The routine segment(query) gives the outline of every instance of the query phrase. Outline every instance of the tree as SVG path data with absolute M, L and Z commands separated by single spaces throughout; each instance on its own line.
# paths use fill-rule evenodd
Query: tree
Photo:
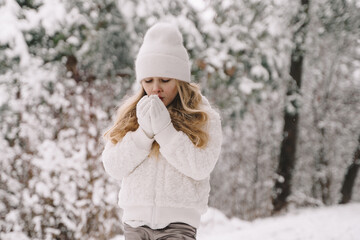
M 208 99 L 220 107 L 222 117 L 224 140 L 221 157 L 211 179 L 213 190 L 210 199 L 210 205 L 217 207 L 230 216 L 239 216 L 246 219 L 252 219 L 262 216 L 268 216 L 271 211 L 269 201 L 271 197 L 271 178 L 278 153 L 277 147 L 279 142 L 281 131 L 278 124 L 281 118 L 281 104 L 283 97 L 282 92 L 285 78 L 288 74 L 287 70 L 290 45 L 288 26 L 289 19 L 292 14 L 291 3 L 279 5 L 275 2 L 271 2 L 251 0 L 241 1 L 212 1 L 208 8 L 204 9 L 204 16 L 200 15 L 201 24 L 200 31 L 204 37 L 205 46 L 199 54 L 194 56 L 197 69 L 196 76 L 200 82 Z
M 121 14 L 113 1 L 100 1 L 89 3 L 85 1 L 57 2 L 36 1 L 36 6 L 31 1 L 21 2 L 7 0 L 5 5 L 0 6 L 9 20 L 15 27 L 0 49 L 2 58 L 1 92 L 6 92 L 5 101 L 1 101 L 1 150 L 4 154 L 1 159 L 0 196 L 2 204 L 0 226 L 1 232 L 24 232 L 29 238 L 46 239 L 107 239 L 121 232 L 119 224 L 120 216 L 116 206 L 118 189 L 116 182 L 106 177 L 99 158 L 102 148 L 101 136 L 111 117 L 110 109 L 114 109 L 117 104 L 115 100 L 121 98 L 131 86 L 130 51 L 131 41 Z
M 299 95 L 302 81 L 303 61 L 305 54 L 304 44 L 306 38 L 307 26 L 309 22 L 309 0 L 301 0 L 301 8 L 295 19 L 294 25 L 298 25 L 298 29 L 294 33 L 294 49 L 291 55 L 290 75 L 292 79 L 289 82 L 287 93 L 288 102 L 286 104 L 284 112 L 284 122 L 283 139 L 281 145 L 281 149 L 278 167 L 276 171 L 277 175 L 274 188 L 273 205 L 274 209 L 272 210 L 275 212 L 279 211 L 287 205 L 287 198 L 291 192 L 291 181 L 296 159 L 296 149 L 298 130 L 299 112 L 298 114 L 299 106 Z
M 351 159 L 357 140 L 359 125 L 358 121 L 354 121 L 360 113 L 358 70 L 360 65 L 357 54 L 359 33 L 356 28 L 359 24 L 359 14 L 355 2 L 347 1 L 337 1 L 322 0 L 312 3 L 311 8 L 311 23 L 308 28 L 306 48 L 307 53 L 304 65 L 305 72 L 303 78 L 308 80 L 303 83 L 301 89 L 302 99 L 301 118 L 299 124 L 299 141 L 297 148 L 298 161 L 294 173 L 293 193 L 289 200 L 299 206 L 329 205 L 337 203 L 341 197 L 339 192 L 343 179 L 343 171 L 350 163 L 344 159 Z
M 344 177 L 344 178 L 341 190 L 341 195 L 342 193 L 341 199 L 339 203 L 344 204 L 348 203 L 351 199 L 356 177 L 359 169 L 360 163 L 360 137 L 359 135 L 358 141 L 358 145 L 354 153 L 352 162 L 348 168 Z
M 148 20 L 152 12 L 143 11 L 145 7 L 160 10 L 156 4 L 140 2 L 134 5 L 130 0 L 126 5 L 111 0 L 101 1 L 21 1 L 7 0 L 0 4 L 1 22 L 3 30 L 9 22 L 13 30 L 1 35 L 0 50 L 0 90 L 1 94 L 0 111 L 1 126 L 0 149 L 2 153 L 0 182 L 1 216 L 0 223 L 1 237 L 8 232 L 23 233 L 29 238 L 40 239 L 107 239 L 122 233 L 120 211 L 117 205 L 118 183 L 107 175 L 103 170 L 100 155 L 103 148 L 102 135 L 116 114 L 116 108 L 123 97 L 130 92 L 135 78 L 133 64 L 137 48 L 142 40 L 141 35 L 147 28 Z M 163 1 L 161 4 L 171 9 L 181 17 L 184 6 L 181 2 Z M 137 12 L 144 14 L 142 18 L 135 14 Z

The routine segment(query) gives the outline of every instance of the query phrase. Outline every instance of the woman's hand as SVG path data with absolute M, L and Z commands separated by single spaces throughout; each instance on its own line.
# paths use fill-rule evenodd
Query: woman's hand
M 136 114 L 138 121 L 139 125 L 145 133 L 149 138 L 153 138 L 154 137 L 154 133 L 152 127 L 150 113 L 151 105 L 151 99 L 149 96 L 145 95 L 145 96 L 141 98 L 136 107 Z
M 151 120 L 151 124 L 153 132 L 155 135 L 159 133 L 168 126 L 171 122 L 170 114 L 169 113 L 166 107 L 163 102 L 162 102 L 158 96 L 155 95 L 150 97 L 151 101 L 151 108 L 150 112 Z

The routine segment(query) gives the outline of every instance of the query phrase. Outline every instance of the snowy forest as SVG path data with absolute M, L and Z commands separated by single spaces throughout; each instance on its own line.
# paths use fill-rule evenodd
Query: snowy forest
M 360 201 L 360 177 L 357 173 L 360 163 L 360 0 L 354 0 L 169 0 L 0 0 L 0 230 L 0 234 L 13 232 L 21 233 L 24 239 L 110 239 L 122 233 L 118 200 L 119 183 L 105 173 L 100 157 L 104 147 L 103 134 L 113 122 L 117 108 L 123 98 L 132 94 L 135 89 L 134 59 L 147 29 L 158 21 L 170 21 L 178 24 L 192 63 L 192 81 L 199 84 L 204 94 L 221 115 L 224 140 L 219 160 L 211 176 L 211 190 L 209 206 L 217 209 L 229 217 L 251 220 L 285 213 L 291 209 L 328 206 Z

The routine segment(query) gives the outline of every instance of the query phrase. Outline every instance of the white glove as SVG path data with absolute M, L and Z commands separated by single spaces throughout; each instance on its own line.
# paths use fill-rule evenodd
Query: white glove
M 139 125 L 141 128 L 149 138 L 153 138 L 154 137 L 154 133 L 152 129 L 152 127 L 150 115 L 151 103 L 151 99 L 149 98 L 150 97 L 146 95 L 140 99 L 136 106 L 136 114 Z
M 163 102 L 162 102 L 158 96 L 155 95 L 150 97 L 151 99 L 151 108 L 150 112 L 152 129 L 155 135 L 159 133 L 168 126 L 171 122 L 170 114 L 169 113 L 166 107 Z

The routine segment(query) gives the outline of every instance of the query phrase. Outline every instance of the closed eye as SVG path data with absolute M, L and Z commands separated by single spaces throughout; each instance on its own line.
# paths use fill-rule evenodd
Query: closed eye
M 172 79 L 165 78 L 161 78 L 160 81 L 164 83 L 166 83 L 172 80 Z M 153 80 L 153 78 L 150 78 L 142 80 L 146 83 L 151 83 Z

